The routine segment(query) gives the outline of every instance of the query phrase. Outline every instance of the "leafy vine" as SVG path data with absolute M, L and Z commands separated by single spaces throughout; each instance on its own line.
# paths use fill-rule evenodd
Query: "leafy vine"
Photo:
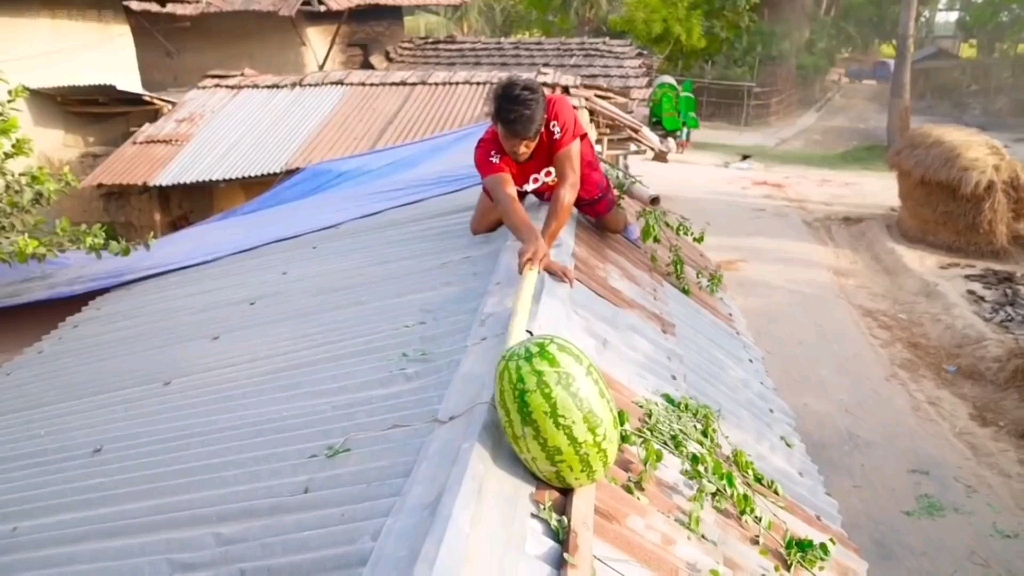
M 761 494 L 758 486 L 777 498 L 782 496 L 781 486 L 761 472 L 743 450 L 735 449 L 727 453 L 720 442 L 723 437 L 717 414 L 708 406 L 689 398 L 663 394 L 659 400 L 643 400 L 636 403 L 643 410 L 642 425 L 630 426 L 629 415 L 623 410 L 618 414 L 622 443 L 635 448 L 640 462 L 640 472 L 630 475 L 621 487 L 627 492 L 643 500 L 643 492 L 664 460 L 666 451 L 681 460 L 680 474 L 695 484 L 689 515 L 675 519 L 680 524 L 698 536 L 702 535 L 701 514 L 708 503 L 717 511 L 731 510 L 744 523 L 758 527 L 758 542 L 768 538 L 776 541 L 786 561 L 788 571 L 801 567 L 813 571 L 822 569 L 831 557 L 836 543 L 834 539 L 820 542 L 786 533 L 781 540 L 772 531 L 775 519 L 763 502 L 770 498 Z M 783 507 L 782 501 L 772 500 L 776 506 Z M 776 572 L 783 572 L 783 566 L 776 565 Z M 769 556 L 767 549 L 762 549 L 762 555 Z
M 641 239 L 644 244 L 651 245 L 668 246 L 669 260 L 666 265 L 666 271 L 675 286 L 685 295 L 691 295 L 692 290 L 686 271 L 686 264 L 680 240 L 685 239 L 699 245 L 703 244 L 706 238 L 706 230 L 696 230 L 690 221 L 684 217 L 673 215 L 661 208 L 646 206 L 638 210 L 637 219 L 641 229 Z M 634 182 L 642 184 L 640 180 L 620 169 L 606 166 L 605 172 L 617 193 L 620 207 L 626 195 L 627 188 Z M 697 270 L 695 276 L 701 289 L 713 295 L 718 294 L 721 290 L 724 280 L 722 273 L 718 270 L 707 273 Z M 660 262 L 657 254 L 652 252 L 650 256 L 652 265 L 659 266 Z

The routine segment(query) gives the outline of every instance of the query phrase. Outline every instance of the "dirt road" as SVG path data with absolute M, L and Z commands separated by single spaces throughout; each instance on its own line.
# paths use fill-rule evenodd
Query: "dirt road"
M 864 243 L 861 215 L 882 223 L 897 201 L 891 175 L 868 173 L 854 175 L 792 168 L 744 172 L 706 164 L 635 162 L 632 169 L 661 194 L 667 208 L 689 216 L 697 225 L 708 223 L 708 252 L 724 266 L 728 292 L 745 316 L 748 330 L 765 353 L 768 370 L 797 416 L 799 432 L 841 508 L 846 529 L 878 575 L 1024 575 L 1024 486 L 1015 451 L 995 433 L 973 422 L 970 407 L 935 376 L 935 371 L 907 361 L 904 351 L 895 344 L 897 329 L 880 321 L 891 311 L 899 324 L 899 308 L 879 293 L 901 289 L 880 282 L 856 242 Z M 712 156 L 687 152 L 687 161 L 717 162 Z

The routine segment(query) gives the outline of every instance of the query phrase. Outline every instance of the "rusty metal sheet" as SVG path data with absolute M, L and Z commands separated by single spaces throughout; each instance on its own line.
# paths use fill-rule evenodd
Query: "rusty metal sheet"
M 488 95 L 491 89 L 490 84 L 450 84 L 448 85 L 424 85 L 415 87 L 409 97 L 406 105 L 401 107 L 376 144 L 377 149 L 414 141 L 481 122 L 485 120 Z
M 365 85 L 352 87 L 317 133 L 311 137 L 289 163 L 289 168 L 298 168 L 319 162 L 411 142 L 474 124 L 484 120 L 487 95 L 490 89 L 488 84 L 448 84 L 444 85 L 402 85 L 380 86 Z
M 338 103 L 333 112 L 314 135 L 306 141 L 301 149 L 288 163 L 290 169 L 373 150 L 381 134 L 403 106 L 408 105 L 408 99 L 415 87 L 400 86 L 356 86 L 349 88 L 345 97 Z
M 172 143 L 156 142 L 137 144 L 130 141 L 113 153 L 81 182 L 81 187 L 110 186 L 138 186 L 151 185 L 164 169 L 182 149 L 181 145 Z
M 171 143 L 184 144 L 190 141 L 212 116 L 226 106 L 239 92 L 226 89 L 192 90 L 167 114 L 155 122 L 140 129 L 135 139 L 135 143 Z
M 270 90 L 264 89 L 239 91 L 226 106 L 212 116 L 154 182 L 155 186 L 167 186 L 208 181 L 230 180 L 282 173 L 287 169 L 289 160 L 313 131 L 318 128 L 343 97 L 346 90 L 345 86 L 334 85 Z

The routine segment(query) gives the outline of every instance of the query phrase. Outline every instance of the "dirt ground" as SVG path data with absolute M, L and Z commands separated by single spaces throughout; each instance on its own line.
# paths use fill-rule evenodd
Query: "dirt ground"
M 842 90 L 822 111 L 820 115 L 810 127 L 784 142 L 779 147 L 783 149 L 817 150 L 823 152 L 839 152 L 854 146 L 877 144 L 884 144 L 886 140 L 886 127 L 888 92 L 889 85 L 863 84 L 846 84 Z
M 795 167 L 768 167 L 749 171 L 721 168 L 722 156 L 692 150 L 668 164 L 633 162 L 632 169 L 662 195 L 665 207 L 688 216 L 698 225 L 708 225 L 707 252 L 724 266 L 728 294 L 744 314 L 748 330 L 765 353 L 768 370 L 798 418 L 798 428 L 844 517 L 844 526 L 878 575 L 984 574 L 1001 575 L 1024 574 L 1024 472 L 1021 447 L 1008 423 L 1020 406 L 1020 398 L 1000 392 L 977 376 L 981 361 L 1006 340 L 975 314 L 964 297 L 960 270 L 938 268 L 953 259 L 906 245 L 891 231 L 897 200 L 894 178 L 886 173 L 821 171 Z

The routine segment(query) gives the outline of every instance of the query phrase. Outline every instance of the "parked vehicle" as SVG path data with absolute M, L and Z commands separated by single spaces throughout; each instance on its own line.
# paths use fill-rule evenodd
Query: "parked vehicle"
M 890 82 L 893 70 L 893 61 L 889 59 L 879 59 L 868 65 L 853 65 L 848 67 L 844 70 L 844 74 L 849 81 L 855 83 L 859 83 L 868 80 L 872 80 L 881 84 Z

